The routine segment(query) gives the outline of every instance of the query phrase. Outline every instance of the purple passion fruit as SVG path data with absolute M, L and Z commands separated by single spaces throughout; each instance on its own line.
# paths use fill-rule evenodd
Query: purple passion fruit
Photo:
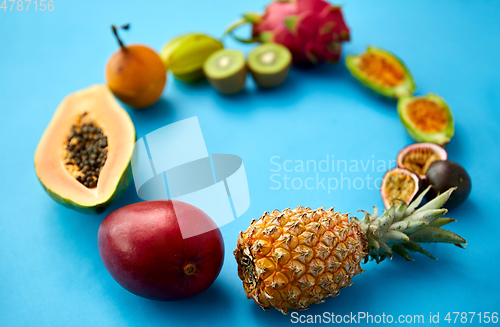
M 398 205 L 398 200 L 402 200 L 409 204 L 419 191 L 419 179 L 416 174 L 406 169 L 396 167 L 386 172 L 383 178 L 381 188 L 381 194 L 384 205 L 387 209 L 393 204 Z
M 111 275 L 122 287 L 137 295 L 154 300 L 181 300 L 195 295 L 204 291 L 215 281 L 223 265 L 224 253 L 224 245 L 221 233 L 211 218 L 201 210 L 189 204 L 179 201 L 162 200 L 140 202 L 126 206 L 114 211 L 103 220 L 98 232 L 98 246 L 100 255 L 104 264 Z M 179 224 L 178 215 L 182 215 L 182 232 Z M 183 234 L 188 235 L 193 234 L 197 236 L 183 238 Z M 196 235 L 197 231 L 209 231 Z
M 426 176 L 425 174 L 432 162 L 439 160 L 446 160 L 448 156 L 446 150 L 440 146 L 433 143 L 427 143 L 417 143 L 407 146 L 398 153 L 397 162 L 398 167 L 407 169 L 417 174 L 421 180 L 425 180 Z
M 415 90 L 416 86 L 409 71 L 400 59 L 387 51 L 372 46 L 367 48 L 366 52 L 357 56 L 348 56 L 346 60 L 346 65 L 353 76 L 357 79 L 365 86 L 377 93 L 390 98 L 398 98 L 402 96 L 411 96 Z
M 398 102 L 398 113 L 403 124 L 412 138 L 419 142 L 428 142 L 438 144 L 444 146 L 449 142 L 454 134 L 454 123 L 451 111 L 445 101 L 440 97 L 434 94 L 430 94 L 424 97 L 412 97 L 408 96 L 400 98 Z
M 472 186 L 470 177 L 465 169 L 460 165 L 452 161 L 446 160 L 436 161 L 432 163 L 426 173 L 426 182 L 432 186 L 426 196 L 429 201 L 450 188 L 454 187 L 458 188 L 454 191 L 445 205 L 448 210 L 456 207 L 463 203 L 468 197 L 471 191 Z

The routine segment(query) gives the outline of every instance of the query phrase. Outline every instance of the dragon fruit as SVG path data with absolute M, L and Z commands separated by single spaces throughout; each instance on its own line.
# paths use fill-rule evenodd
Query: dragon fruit
M 342 41 L 348 41 L 350 37 L 350 32 L 344 21 L 340 7 L 334 6 L 323 0 L 276 0 L 268 5 L 263 15 L 252 13 L 244 14 L 242 19 L 235 23 L 228 29 L 227 33 L 231 33 L 236 27 L 250 22 L 253 26 L 251 39 L 246 40 L 232 35 L 236 40 L 247 43 L 260 42 L 275 42 L 285 46 L 291 51 L 294 64 L 315 64 L 323 62 L 336 63 L 340 58 Z

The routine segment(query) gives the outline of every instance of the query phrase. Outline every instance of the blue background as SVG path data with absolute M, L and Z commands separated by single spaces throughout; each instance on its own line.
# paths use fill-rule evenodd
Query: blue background
M 400 149 L 411 142 L 398 118 L 395 103 L 378 98 L 361 87 L 350 76 L 343 63 L 311 69 L 292 69 L 288 81 L 278 89 L 265 91 L 257 89 L 249 77 L 245 91 L 233 97 L 221 96 L 205 82 L 192 85 L 176 81 L 169 73 L 167 86 L 160 102 L 147 110 L 137 111 L 127 107 L 140 137 L 164 125 L 189 117 L 198 116 L 209 152 L 236 154 L 243 158 L 249 183 L 252 206 L 242 217 L 221 228 L 226 246 L 226 260 L 220 276 L 206 292 L 187 300 L 178 302 L 155 302 L 135 296 L 121 288 L 108 274 L 99 257 L 96 236 L 100 222 L 114 209 L 139 201 L 133 187 L 104 213 L 98 216 L 84 215 L 58 205 L 45 194 L 34 173 L 33 156 L 36 146 L 56 107 L 67 94 L 96 83 L 104 83 L 104 68 L 108 57 L 118 48 L 110 30 L 110 24 L 132 23 L 131 31 L 122 34 L 126 43 L 143 43 L 159 50 L 167 40 L 182 33 L 200 31 L 217 36 L 241 13 L 248 10 L 260 12 L 266 4 L 265 0 L 215 1 L 55 1 L 55 11 L 0 12 L 0 107 L 2 146 L 1 164 L 0 273 L 0 326 L 117 326 L 224 325 L 273 326 L 291 324 L 291 318 L 276 311 L 266 313 L 245 297 L 232 254 L 238 234 L 265 211 L 297 206 L 335 206 L 338 211 L 355 213 L 359 209 L 370 210 L 372 205 L 383 206 L 377 189 L 338 189 L 329 193 L 322 189 L 272 190 L 270 157 L 279 156 L 280 160 L 322 160 L 328 155 L 345 160 L 393 160 Z M 498 238 L 499 180 L 500 63 L 498 59 L 500 28 L 500 1 L 354 1 L 344 0 L 345 19 L 352 30 L 352 41 L 344 45 L 344 54 L 357 54 L 370 44 L 388 49 L 403 59 L 414 75 L 420 96 L 432 92 L 442 95 L 452 108 L 456 122 L 456 135 L 447 148 L 450 159 L 464 165 L 472 178 L 473 190 L 469 200 L 448 215 L 459 220 L 448 228 L 466 238 L 469 245 L 466 250 L 444 244 L 425 246 L 440 259 L 435 261 L 415 253 L 415 263 L 397 258 L 378 265 L 370 263 L 363 267 L 367 270 L 337 297 L 301 313 L 308 314 L 366 312 L 373 314 L 407 315 L 424 314 L 427 324 L 429 312 L 440 313 L 441 324 L 449 311 L 500 311 L 500 272 Z M 288 174 L 292 178 L 316 177 L 314 171 Z M 366 177 L 367 172 L 348 172 L 344 175 L 350 179 Z M 248 52 L 253 46 L 242 46 L 230 41 L 225 45 Z M 368 170 L 372 178 L 381 177 L 384 172 Z M 329 172 L 322 177 L 340 177 L 339 172 Z

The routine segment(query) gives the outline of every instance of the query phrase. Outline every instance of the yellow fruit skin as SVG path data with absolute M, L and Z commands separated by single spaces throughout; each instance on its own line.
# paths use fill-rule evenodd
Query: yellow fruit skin
M 203 78 L 203 64 L 208 57 L 214 52 L 223 48 L 223 44 L 219 40 L 203 34 L 191 33 L 174 38 L 165 45 L 161 51 L 160 56 L 167 70 L 172 71 L 173 75 L 180 80 L 187 82 L 193 82 Z
M 308 208 L 298 207 L 292 210 L 286 209 L 281 212 L 277 210 L 263 215 L 259 220 L 253 221 L 248 229 L 240 234 L 234 254 L 238 264 L 238 273 L 243 285 L 247 297 L 252 299 L 266 311 L 272 307 L 285 314 L 291 309 L 304 310 L 314 303 L 322 303 L 326 298 L 336 296 L 342 288 L 351 285 L 351 279 L 362 272 L 360 264 L 366 255 L 366 243 L 359 225 L 349 222 L 348 215 L 321 208 L 314 210 Z

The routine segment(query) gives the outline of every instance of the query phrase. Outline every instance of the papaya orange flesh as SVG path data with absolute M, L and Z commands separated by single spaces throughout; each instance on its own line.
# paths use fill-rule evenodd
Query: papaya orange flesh
M 102 212 L 123 190 L 127 185 L 130 179 L 129 172 L 129 165 L 135 141 L 135 130 L 132 122 L 126 111 L 121 107 L 107 87 L 103 85 L 95 85 L 67 96 L 60 104 L 39 143 L 34 156 L 35 171 L 45 190 L 57 201 L 67 206 L 84 212 L 95 213 Z M 85 185 L 76 178 L 82 174 L 81 169 L 69 164 L 73 159 L 68 159 L 68 143 L 79 144 L 70 139 L 72 128 L 80 129 L 83 121 L 87 126 L 92 122 L 96 128 L 101 128 L 101 134 L 105 135 L 106 144 L 100 148 L 106 151 L 106 158 L 103 165 L 99 166 L 99 174 L 91 179 L 97 185 Z M 90 140 L 81 145 L 83 149 L 90 147 Z M 88 133 L 92 135 L 97 133 Z

